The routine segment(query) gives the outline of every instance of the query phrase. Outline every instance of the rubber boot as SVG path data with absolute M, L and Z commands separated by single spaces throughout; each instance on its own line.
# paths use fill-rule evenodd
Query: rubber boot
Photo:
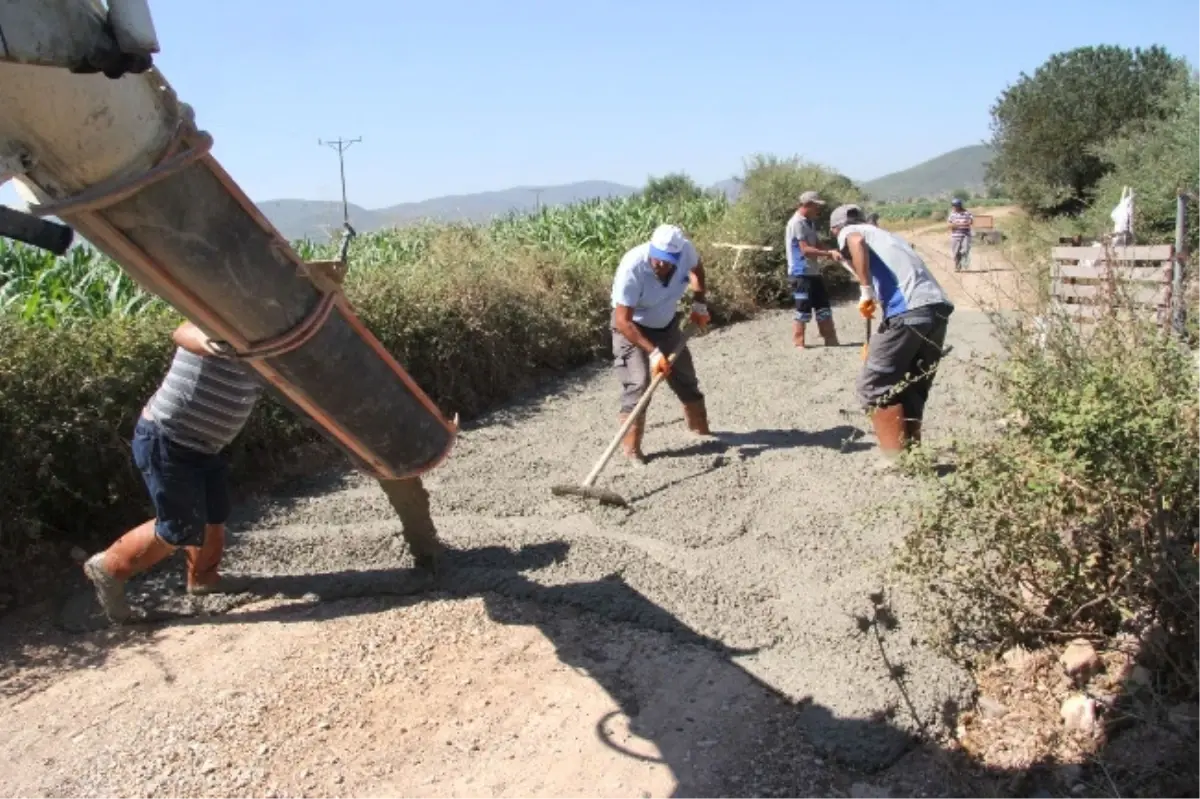
M 185 554 L 187 562 L 187 593 L 194 595 L 203 595 L 219 593 L 239 593 L 248 587 L 250 581 L 244 578 L 232 578 L 220 574 L 218 570 L 222 559 L 225 546 L 225 525 L 207 525 L 202 546 L 185 546 Z
M 839 346 L 839 342 L 833 319 L 822 319 L 817 322 L 819 331 L 824 340 L 825 347 L 834 347 Z
M 380 480 L 380 484 L 402 523 L 402 536 L 412 552 L 417 566 L 435 574 L 438 569 L 438 560 L 443 550 L 431 513 L 428 493 L 419 477 L 398 480 Z
M 905 448 L 906 428 L 905 412 L 901 403 L 889 406 L 876 409 L 872 415 L 872 421 L 878 442 L 880 453 L 884 457 L 883 467 L 892 464 Z
M 793 321 L 793 343 L 796 348 L 805 349 L 805 339 L 806 323 L 797 321 Z
M 683 407 L 686 425 L 690 431 L 698 435 L 705 436 L 711 435 L 708 424 L 705 401 L 703 399 L 690 403 L 684 403 Z
M 126 621 L 132 614 L 125 592 L 125 584 L 133 576 L 146 570 L 172 554 L 176 548 L 158 537 L 154 530 L 154 520 L 150 520 L 128 532 L 103 551 L 92 556 L 83 565 L 84 573 L 93 584 L 99 603 L 111 621 L 119 623 Z
M 645 426 L 645 413 L 643 412 L 628 430 L 622 442 L 622 450 L 626 457 L 636 464 L 645 465 L 645 456 L 642 450 L 642 444 Z M 619 418 L 620 425 L 624 425 L 630 414 L 622 413 Z

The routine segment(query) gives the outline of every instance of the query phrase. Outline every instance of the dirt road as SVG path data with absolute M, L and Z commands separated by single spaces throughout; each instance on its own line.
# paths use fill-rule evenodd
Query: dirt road
M 975 238 L 968 267 L 960 272 L 954 272 L 948 229 L 945 223 L 937 223 L 901 233 L 937 272 L 938 278 L 958 309 L 993 311 L 1017 307 L 1030 290 L 1006 256 L 1003 247 L 982 244 L 978 232 Z M 1006 207 L 986 208 L 981 213 L 992 215 L 998 227 L 1003 227 L 1004 220 L 1017 213 L 1016 208 Z
M 694 351 L 715 437 L 703 442 L 685 433 L 678 404 L 665 389 L 651 404 L 643 470 L 615 461 L 600 479 L 633 502 L 623 511 L 550 495 L 551 484 L 582 478 L 616 429 L 615 381 L 606 366 L 591 368 L 466 430 L 452 458 L 428 478 L 437 523 L 452 552 L 436 581 L 412 571 L 395 519 L 378 487 L 350 473 L 320 475 L 237 512 L 228 570 L 261 576 L 254 594 L 228 599 L 180 599 L 180 562 L 169 563 L 137 584 L 140 601 L 158 621 L 118 631 L 102 629 L 86 591 L 55 613 L 61 628 L 32 611 L 3 620 L 0 735 L 9 766 L 0 771 L 0 793 L 7 795 L 818 795 L 890 787 L 894 794 L 951 791 L 940 776 L 923 769 L 909 733 L 942 730 L 953 709 L 972 702 L 968 675 L 927 648 L 909 618 L 916 599 L 891 587 L 885 573 L 914 486 L 903 478 L 870 476 L 874 436 L 863 436 L 852 392 L 863 328 L 852 305 L 836 312 L 844 346 L 793 351 L 787 313 L 773 313 L 696 340 Z M 940 372 L 926 422 L 930 441 L 986 421 L 970 361 L 995 348 L 985 316 L 966 307 L 954 315 L 948 339 L 955 349 Z M 880 592 L 900 623 L 896 631 L 863 634 L 855 619 L 872 615 L 872 593 Z

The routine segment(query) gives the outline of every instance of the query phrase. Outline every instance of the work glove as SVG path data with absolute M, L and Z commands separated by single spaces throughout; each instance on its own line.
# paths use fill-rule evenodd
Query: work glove
M 860 286 L 860 299 L 858 305 L 860 314 L 863 318 L 870 319 L 874 317 L 876 310 L 876 302 L 874 288 L 868 284 L 867 286 Z
M 661 374 L 665 377 L 670 374 L 671 366 L 667 358 L 660 350 L 656 348 L 651 353 L 649 358 L 651 374 L 652 378 L 656 377 Z
M 710 323 L 711 317 L 706 304 L 702 302 L 693 302 L 690 318 L 692 323 L 702 330 L 706 330 Z

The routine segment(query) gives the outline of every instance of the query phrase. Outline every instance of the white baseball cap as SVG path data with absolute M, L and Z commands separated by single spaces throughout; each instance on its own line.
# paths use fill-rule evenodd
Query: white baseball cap
M 685 240 L 682 230 L 678 226 L 669 224 L 661 224 L 653 232 L 649 242 L 650 256 L 676 265 L 679 263 Z

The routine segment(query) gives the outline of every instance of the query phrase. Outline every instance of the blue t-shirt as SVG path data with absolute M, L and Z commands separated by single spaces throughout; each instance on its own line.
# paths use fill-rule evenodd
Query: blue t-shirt
M 644 243 L 629 250 L 622 258 L 615 274 L 612 289 L 611 302 L 613 309 L 622 304 L 633 309 L 633 321 L 648 328 L 661 329 L 669 325 L 689 284 L 689 275 L 699 262 L 699 255 L 690 241 L 685 241 L 679 263 L 665 285 L 656 275 L 650 262 L 649 243 Z
M 818 241 L 818 236 L 816 228 L 812 221 L 802 215 L 797 211 L 788 221 L 785 231 L 785 247 L 787 256 L 788 272 L 789 277 L 798 277 L 810 274 L 808 261 L 799 247 L 801 241 L 815 247 Z

